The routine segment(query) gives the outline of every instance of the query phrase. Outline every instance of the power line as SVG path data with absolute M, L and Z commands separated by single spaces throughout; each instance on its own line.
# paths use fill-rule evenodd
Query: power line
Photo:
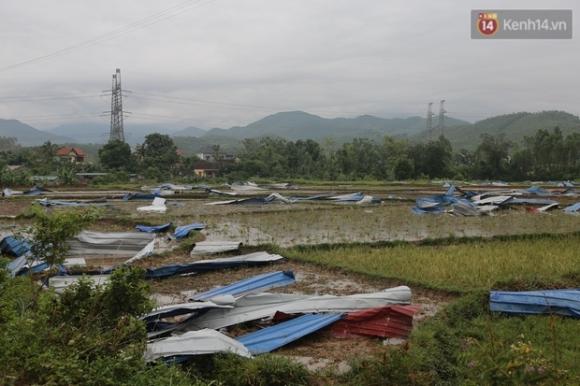
M 96 98 L 105 96 L 101 94 L 72 94 L 70 95 L 56 95 L 34 96 L 10 96 L 0 97 L 0 101 L 4 103 L 21 102 L 29 102 L 49 100 L 77 99 Z
M 168 19 L 175 17 L 189 9 L 209 4 L 216 0 L 210 0 L 206 2 L 202 0 L 198 0 L 192 3 L 191 0 L 187 0 L 165 9 L 152 15 L 146 17 L 117 28 L 109 32 L 75 44 L 59 49 L 50 53 L 38 56 L 0 68 L 0 72 L 2 72 L 35 62 L 62 55 L 78 49 L 95 45 L 117 38 L 123 35 L 136 30 L 141 29 Z

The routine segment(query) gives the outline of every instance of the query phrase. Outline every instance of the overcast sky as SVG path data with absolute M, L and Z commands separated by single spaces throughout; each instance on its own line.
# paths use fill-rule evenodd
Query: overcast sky
M 117 66 L 122 69 L 123 87 L 133 91 L 125 100 L 125 108 L 132 113 L 131 122 L 178 128 L 193 126 L 207 128 L 243 125 L 277 111 L 303 110 L 326 117 L 350 117 L 369 113 L 384 117 L 424 116 L 427 102 L 446 98 L 449 115 L 473 121 L 501 113 L 555 109 L 580 114 L 580 43 L 577 36 L 570 40 L 470 40 L 470 10 L 480 8 L 573 9 L 576 32 L 580 8 L 578 1 L 544 1 L 394 0 L 172 0 L 26 0 L 2 0 L 0 6 L 0 118 L 16 118 L 43 129 L 64 123 L 109 120 L 97 115 L 110 108 L 110 100 L 101 93 L 110 87 L 112 74 Z M 45 58 L 24 62 L 74 45 L 78 47 Z

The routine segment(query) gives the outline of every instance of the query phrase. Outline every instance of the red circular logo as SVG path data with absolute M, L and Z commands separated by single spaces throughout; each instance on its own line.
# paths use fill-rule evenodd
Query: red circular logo
M 498 21 L 496 16 L 492 14 L 493 15 L 483 13 L 479 13 L 477 26 L 480 33 L 485 36 L 491 36 L 497 32 L 499 26 Z

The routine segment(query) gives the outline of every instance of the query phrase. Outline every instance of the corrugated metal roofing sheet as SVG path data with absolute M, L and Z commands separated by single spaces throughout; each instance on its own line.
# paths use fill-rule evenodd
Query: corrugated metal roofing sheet
M 19 257 L 25 254 L 30 251 L 30 244 L 26 240 L 18 239 L 12 236 L 6 236 L 0 243 L 0 252 L 5 253 L 3 254 L 8 254 L 14 257 Z
M 292 271 L 279 271 L 259 275 L 233 283 L 229 285 L 194 295 L 191 299 L 200 301 L 205 300 L 209 300 L 217 296 L 230 295 L 237 297 L 246 294 L 266 291 L 270 289 L 295 283 L 295 278 Z
M 241 343 L 248 349 L 251 354 L 255 355 L 270 352 L 319 330 L 337 321 L 341 318 L 341 314 L 307 314 L 288 321 L 277 324 L 237 338 L 237 341 Z
M 68 254 L 71 256 L 80 256 L 84 257 L 93 256 L 108 256 L 131 257 L 142 250 L 155 238 L 154 234 L 138 232 L 112 232 L 108 233 L 83 231 L 68 242 L 70 248 Z
M 201 230 L 205 229 L 205 224 L 201 223 L 194 223 L 186 225 L 180 226 L 175 229 L 174 236 L 177 239 L 181 239 L 187 237 L 190 233 L 192 231 L 197 230 Z
M 334 324 L 331 328 L 333 335 L 339 337 L 348 337 L 354 335 L 376 336 L 383 338 L 388 338 L 393 337 L 404 338 L 408 336 L 412 330 L 413 324 L 413 316 L 419 310 L 419 306 L 405 305 L 390 305 L 384 307 L 374 308 L 358 311 L 346 314 L 343 319 Z
M 519 314 L 555 314 L 580 318 L 580 289 L 564 289 L 562 290 L 526 291 L 516 292 L 494 291 L 490 291 L 490 311 L 497 312 Z
M 223 269 L 245 266 L 254 266 L 267 264 L 284 259 L 284 257 L 276 254 L 272 254 L 263 251 L 231 257 L 220 258 L 195 261 L 189 264 L 180 264 L 170 265 L 154 268 L 147 269 L 146 278 L 161 278 L 179 275 L 210 271 L 212 270 Z
M 325 295 L 319 296 L 271 293 L 264 293 L 245 296 L 237 300 L 233 309 L 224 310 L 218 309 L 210 310 L 202 316 L 191 321 L 191 325 L 197 328 L 211 328 L 216 329 L 254 320 L 271 317 L 278 311 L 290 314 L 327 312 L 328 313 L 342 313 L 369 308 L 381 307 L 391 304 L 409 304 L 411 299 L 411 289 L 406 286 L 400 286 L 379 292 L 342 296 Z
M 141 232 L 150 233 L 158 233 L 165 232 L 171 227 L 172 223 L 170 223 L 172 222 L 156 226 L 136 225 L 136 229 Z
M 84 275 L 82 276 L 54 276 L 49 279 L 49 287 L 54 288 L 57 293 L 60 293 L 70 286 L 78 282 L 82 278 L 91 281 L 95 286 L 104 285 L 108 283 L 111 275 Z
M 191 255 L 216 254 L 215 253 L 229 252 L 238 250 L 241 246 L 243 242 L 235 241 L 202 241 L 195 244 L 191 252 Z
M 190 331 L 178 336 L 173 336 L 155 341 L 147 344 L 147 348 L 145 354 L 145 360 L 152 361 L 162 358 L 168 359 L 174 357 L 181 357 L 179 358 L 222 352 L 227 352 L 246 357 L 251 357 L 250 352 L 242 344 L 218 331 L 207 329 L 196 331 Z

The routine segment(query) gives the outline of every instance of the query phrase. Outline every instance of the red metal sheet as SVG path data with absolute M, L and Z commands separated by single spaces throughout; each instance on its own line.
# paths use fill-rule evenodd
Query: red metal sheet
M 412 330 L 413 322 L 413 315 L 420 310 L 418 306 L 404 305 L 393 305 L 383 307 L 367 309 L 360 311 L 347 314 L 343 319 L 335 323 L 331 327 L 331 331 L 334 336 L 343 338 L 355 335 L 377 336 L 383 338 L 396 337 L 403 338 L 408 336 Z

